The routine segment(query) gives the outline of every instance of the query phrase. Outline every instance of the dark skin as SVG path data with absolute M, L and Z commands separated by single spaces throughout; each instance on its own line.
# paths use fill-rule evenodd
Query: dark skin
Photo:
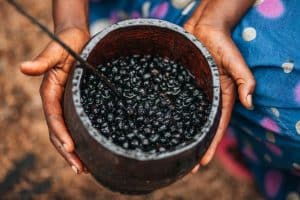
M 214 58 L 219 68 L 222 94 L 222 114 L 218 130 L 214 139 L 208 150 L 198 165 L 194 168 L 193 172 L 197 171 L 200 165 L 206 165 L 212 158 L 220 141 L 228 126 L 230 120 L 237 90 L 240 102 L 248 109 L 253 109 L 252 96 L 255 86 L 255 80 L 253 76 L 241 54 L 231 38 L 231 30 L 246 12 L 253 4 L 255 0 L 232 0 L 228 1 L 220 0 L 203 0 L 184 27 L 184 28 L 195 35 L 208 49 Z M 57 150 L 66 160 L 77 174 L 87 171 L 83 164 L 75 152 L 75 147 L 64 121 L 61 103 L 64 90 L 68 75 L 74 61 L 72 57 L 55 42 L 50 42 L 42 53 L 33 60 L 21 63 L 20 69 L 25 74 L 33 76 L 44 75 L 40 90 L 45 115 L 49 131 L 49 136 L 50 140 Z M 88 29 L 88 0 L 71 0 L 65 1 L 57 0 L 53 0 L 53 16 L 55 28 L 55 33 L 68 45 L 75 51 L 79 53 L 82 49 L 90 37 Z

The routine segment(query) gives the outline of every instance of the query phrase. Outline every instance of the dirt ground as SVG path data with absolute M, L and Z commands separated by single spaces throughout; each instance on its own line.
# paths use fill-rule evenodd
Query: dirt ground
M 26 77 L 19 72 L 17 64 L 21 61 L 31 58 L 38 54 L 49 41 L 46 36 L 39 31 L 17 13 L 3 1 L 0 1 L 0 138 L 0 199 L 116 199 L 121 200 L 125 199 L 144 200 L 148 199 L 159 200 L 173 199 L 178 200 L 184 199 L 219 200 L 250 200 L 261 199 L 253 185 L 240 182 L 229 176 L 215 160 L 207 167 L 201 169 L 199 173 L 187 177 L 168 187 L 144 196 L 126 196 L 111 192 L 101 186 L 89 175 L 75 175 L 71 169 L 58 154 L 54 149 L 49 141 L 47 129 L 43 115 L 40 98 L 38 93 L 41 77 Z M 25 5 L 27 9 L 44 23 L 51 27 L 51 0 L 45 0 L 41 1 L 25 0 L 20 2 Z

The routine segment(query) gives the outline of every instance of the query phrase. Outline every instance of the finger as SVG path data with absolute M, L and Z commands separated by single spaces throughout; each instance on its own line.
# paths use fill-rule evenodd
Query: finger
M 222 106 L 221 110 L 222 110 L 221 116 L 218 128 L 215 136 L 214 137 L 212 142 L 209 147 L 207 151 L 201 160 L 200 164 L 203 165 L 207 165 L 212 159 L 216 151 L 217 147 L 221 140 L 227 128 L 230 121 L 230 120 L 235 98 L 234 93 L 234 85 L 231 79 L 226 78 L 221 78 L 222 96 Z
M 66 73 L 69 71 L 70 67 L 74 60 L 72 56 L 69 56 L 68 52 L 63 49 L 60 45 L 55 42 L 50 42 L 43 52 L 32 61 L 28 61 L 21 64 L 20 69 L 22 72 L 28 75 L 40 75 L 44 73 L 50 69 L 54 67 L 61 67 Z M 89 39 L 89 34 L 87 31 L 76 28 L 72 28 L 70 29 L 66 29 L 58 33 L 57 33 L 61 40 L 71 47 L 75 52 L 79 53 L 88 39 Z M 64 65 L 61 64 L 64 63 Z
M 70 165 L 76 174 L 80 174 L 84 170 L 84 166 L 82 162 L 81 162 L 79 158 L 74 152 L 72 153 L 66 151 L 63 147 L 58 138 L 54 134 L 50 133 L 50 140 L 55 147 L 58 151 Z
M 227 41 L 227 44 L 223 44 L 222 52 L 219 52 L 221 55 L 223 65 L 225 69 L 231 76 L 235 81 L 238 88 L 238 92 L 240 101 L 247 109 L 253 109 L 252 96 L 253 93 L 255 88 L 255 80 L 252 74 L 243 57 L 238 49 L 232 40 L 231 39 Z
M 67 129 L 63 118 L 63 114 L 61 104 L 64 88 L 64 81 L 62 81 L 66 75 L 61 71 L 56 73 L 53 69 L 46 75 L 42 83 L 40 91 L 43 103 L 43 106 L 46 118 L 47 123 L 50 130 L 59 140 L 67 152 L 73 152 L 75 147 L 74 148 L 74 143 Z
M 191 173 L 193 174 L 197 173 L 200 167 L 200 164 L 197 165 L 193 168 Z
M 39 55 L 33 60 L 31 61 L 27 61 L 20 64 L 20 68 L 21 72 L 27 75 L 30 75 L 35 76 L 43 74 L 55 66 L 57 66 L 62 59 L 68 55 L 66 54 L 65 54 L 63 49 L 56 44 L 54 43 L 50 43 L 43 52 Z

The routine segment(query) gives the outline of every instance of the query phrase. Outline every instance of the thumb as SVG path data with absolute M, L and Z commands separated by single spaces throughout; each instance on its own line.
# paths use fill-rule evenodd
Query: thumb
M 64 53 L 63 49 L 58 46 L 54 43 L 50 43 L 34 60 L 30 61 L 26 61 L 20 64 L 20 71 L 25 74 L 27 75 L 36 76 L 41 75 L 48 71 L 50 69 L 54 67 L 58 64 L 59 64 L 62 59 L 63 61 L 63 57 Z
M 239 98 L 241 103 L 248 109 L 253 109 L 252 96 L 253 93 L 255 88 L 255 83 L 256 85 L 255 79 L 252 74 L 243 57 L 239 50 L 236 46 L 232 40 L 230 40 L 227 45 L 224 45 L 224 48 L 222 54 L 222 61 L 224 69 L 225 69 L 233 79 L 237 85 Z

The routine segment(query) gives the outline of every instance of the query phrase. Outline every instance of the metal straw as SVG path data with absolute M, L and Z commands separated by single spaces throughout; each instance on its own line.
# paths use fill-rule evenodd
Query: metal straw
M 17 11 L 28 19 L 35 25 L 37 26 L 53 40 L 63 47 L 71 56 L 81 64 L 81 67 L 83 67 L 91 72 L 95 75 L 112 91 L 122 100 L 126 98 L 122 95 L 122 94 L 118 92 L 115 86 L 105 75 L 100 72 L 96 71 L 96 69 L 75 52 L 67 45 L 54 34 L 45 26 L 38 21 L 32 16 L 25 11 L 22 6 L 15 2 L 15 0 L 6 0 L 9 4 L 13 6 Z

